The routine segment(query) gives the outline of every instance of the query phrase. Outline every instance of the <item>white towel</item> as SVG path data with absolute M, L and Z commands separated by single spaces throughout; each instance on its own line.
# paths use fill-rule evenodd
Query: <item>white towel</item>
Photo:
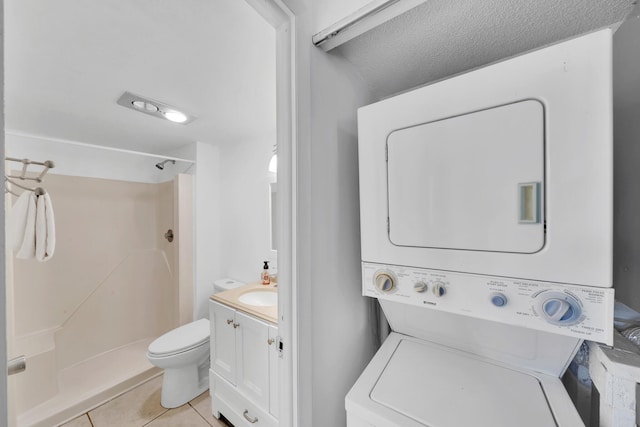
M 52 257 L 55 251 L 56 241 L 56 237 L 55 222 L 54 213 L 50 196 L 47 192 L 45 199 L 45 203 L 47 212 L 47 245 L 46 249 L 48 258 Z
M 32 192 L 28 191 L 28 205 L 25 226 L 23 235 L 23 239 L 17 254 L 16 257 L 22 259 L 30 259 L 35 257 L 35 236 L 36 214 L 37 207 L 36 206 L 36 195 Z
M 49 194 L 45 194 L 37 197 L 37 209 L 35 227 L 35 256 L 38 261 L 46 261 L 53 256 L 55 249 L 55 227 L 53 210 Z
M 8 213 L 7 223 L 8 227 L 7 234 L 7 239 L 8 247 L 15 252 L 19 251 L 24 240 L 28 212 L 29 202 L 31 192 L 25 191 L 18 198 Z

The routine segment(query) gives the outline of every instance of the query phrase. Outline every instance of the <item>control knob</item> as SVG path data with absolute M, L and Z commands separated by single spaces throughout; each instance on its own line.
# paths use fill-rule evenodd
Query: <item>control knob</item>
M 497 307 L 502 307 L 506 305 L 508 301 L 507 296 L 502 293 L 495 292 L 497 293 L 491 293 L 490 299 L 492 304 Z
M 394 274 L 390 272 L 386 271 L 380 271 L 375 274 L 374 279 L 374 284 L 376 288 L 380 291 L 384 293 L 388 293 L 394 291 L 396 288 L 396 279 Z
M 576 324 L 581 321 L 582 309 L 581 303 L 573 296 L 560 292 L 547 292 L 539 295 L 539 310 L 543 318 L 549 323 L 562 326 L 568 326 Z
M 415 292 L 421 293 L 426 291 L 427 289 L 427 285 L 425 282 L 421 281 L 416 283 L 415 283 L 413 288 Z
M 435 281 L 437 282 L 434 282 L 432 290 L 434 295 L 437 297 L 441 297 L 445 295 L 446 291 L 445 285 L 444 283 L 440 281 Z

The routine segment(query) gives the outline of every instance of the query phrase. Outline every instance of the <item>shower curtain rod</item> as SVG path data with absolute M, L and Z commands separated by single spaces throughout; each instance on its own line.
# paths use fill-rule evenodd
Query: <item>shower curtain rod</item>
M 186 159 L 182 158 L 164 155 L 137 151 L 92 144 L 58 138 L 49 137 L 33 134 L 12 130 L 6 130 L 4 134 L 20 137 L 34 139 L 44 141 L 50 141 L 92 149 L 96 149 L 109 151 L 154 158 L 159 159 L 164 159 L 173 160 L 185 163 L 196 164 L 195 160 Z
M 316 46 L 321 46 L 342 32 L 347 30 L 382 11 L 387 8 L 399 2 L 399 0 L 379 0 L 377 1 L 371 2 L 345 18 L 312 36 L 312 43 Z

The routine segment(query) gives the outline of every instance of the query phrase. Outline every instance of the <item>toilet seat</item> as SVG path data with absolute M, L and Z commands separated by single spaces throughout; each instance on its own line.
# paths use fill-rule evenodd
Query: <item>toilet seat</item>
M 205 344 L 209 341 L 210 333 L 210 325 L 208 319 L 200 319 L 200 320 L 184 325 L 166 333 L 158 338 L 149 345 L 148 354 L 155 357 L 164 357 L 187 351 Z

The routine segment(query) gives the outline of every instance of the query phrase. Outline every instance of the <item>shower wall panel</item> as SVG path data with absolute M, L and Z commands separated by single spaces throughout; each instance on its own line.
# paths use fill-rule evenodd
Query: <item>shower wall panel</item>
M 29 369 L 21 375 L 17 389 L 19 396 L 19 411 L 32 406 L 47 396 L 33 396 L 34 385 L 48 383 L 48 379 L 34 366 L 39 358 L 55 364 L 58 372 L 80 362 L 140 340 L 156 337 L 176 326 L 178 321 L 177 288 L 174 245 L 165 240 L 164 233 L 173 226 L 173 183 L 150 184 L 49 174 L 46 183 L 55 210 L 57 242 L 55 255 L 47 262 L 13 259 L 14 277 L 15 351 L 19 354 L 26 354 Z M 53 392 L 56 387 L 43 387 Z

